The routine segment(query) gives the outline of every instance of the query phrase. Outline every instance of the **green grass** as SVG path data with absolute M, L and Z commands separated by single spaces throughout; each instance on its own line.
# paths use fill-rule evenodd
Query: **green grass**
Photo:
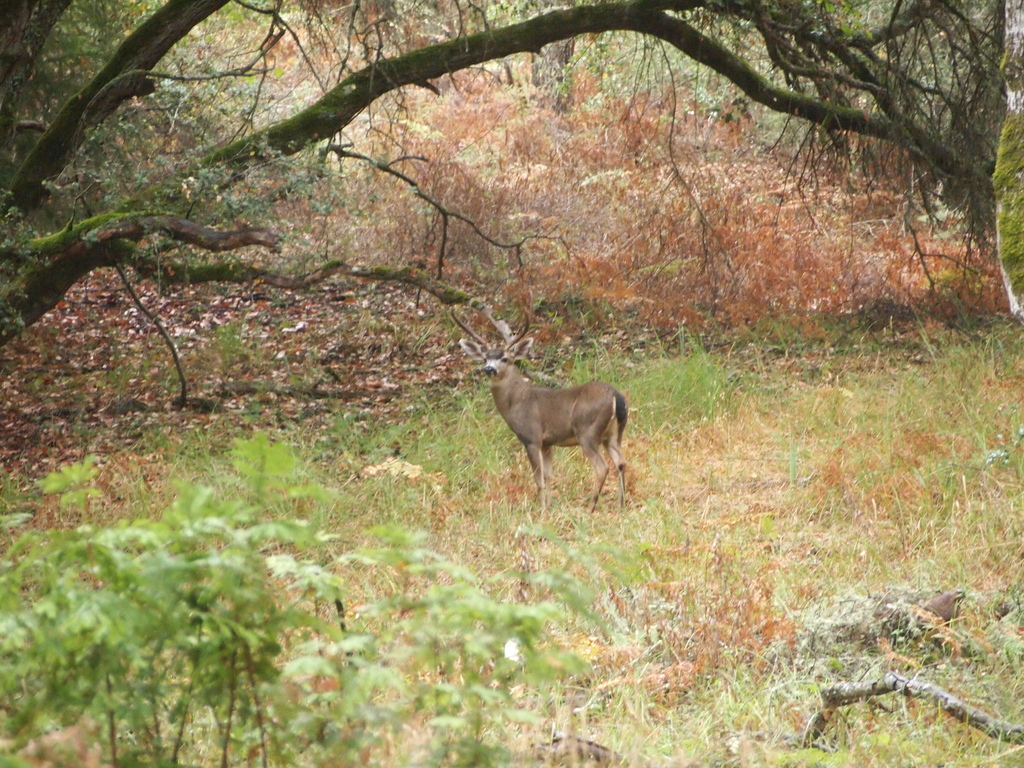
M 319 554 L 325 563 L 371 540 L 368 529 L 391 524 L 426 533 L 425 545 L 486 579 L 516 569 L 524 546 L 539 567 L 565 568 L 591 587 L 600 624 L 572 618 L 554 632 L 591 661 L 593 671 L 573 682 L 584 691 L 582 709 L 536 703 L 543 726 L 524 734 L 542 735 L 554 724 L 638 758 L 683 758 L 728 765 L 1024 764 L 1024 755 L 948 719 L 926 703 L 886 698 L 887 710 L 851 705 L 828 732 L 840 751 L 833 754 L 787 746 L 783 738 L 797 732 L 817 705 L 818 686 L 841 680 L 867 678 L 893 667 L 928 680 L 1009 721 L 1024 722 L 1024 654 L 1018 633 L 991 613 L 996 602 L 1021 593 L 1024 532 L 1024 444 L 1017 442 L 1024 419 L 1024 346 L 1016 328 L 996 329 L 980 340 L 947 332 L 866 350 L 807 345 L 798 356 L 750 346 L 708 353 L 687 343 L 687 353 L 621 357 L 607 351 L 571 361 L 570 378 L 611 380 L 631 398 L 630 424 L 623 444 L 629 464 L 628 508 L 619 512 L 610 482 L 594 516 L 584 512 L 590 470 L 577 450 L 556 453 L 554 504 L 540 511 L 524 451 L 499 418 L 484 386 L 415 404 L 399 423 L 377 423 L 339 413 L 324 431 L 310 436 L 299 423 L 273 433 L 299 455 L 301 479 L 330 489 L 329 498 L 275 506 L 272 514 L 298 515 L 335 537 Z M 840 641 L 807 652 L 802 646 L 807 616 L 831 611 L 843 595 L 876 596 L 894 588 L 935 592 L 966 588 L 965 616 L 955 628 L 896 647 Z M 208 483 L 231 493 L 225 446 L 232 435 L 196 432 L 171 438 L 144 437 L 141 443 L 160 447 L 154 466 L 106 471 L 101 515 L 108 521 L 151 514 L 167 505 L 176 481 Z M 368 602 L 396 586 L 365 573 L 351 581 L 351 605 Z M 407 463 L 413 474 L 374 470 L 391 456 Z M 522 530 L 549 532 L 516 539 Z M 515 598 L 507 585 L 497 596 Z

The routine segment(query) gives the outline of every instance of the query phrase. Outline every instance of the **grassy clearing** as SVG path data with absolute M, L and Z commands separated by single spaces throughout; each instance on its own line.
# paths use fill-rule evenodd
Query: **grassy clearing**
M 753 765 L 1024 764 L 1024 754 L 955 723 L 927 704 L 904 700 L 850 707 L 830 731 L 838 753 L 788 748 L 782 739 L 802 729 L 822 684 L 871 677 L 891 667 L 920 676 L 1009 721 L 1024 722 L 1021 561 L 1024 554 L 1023 346 L 1017 327 L 996 327 L 979 336 L 924 329 L 910 336 L 780 347 L 744 345 L 707 353 L 694 345 L 624 357 L 608 352 L 577 357 L 562 372 L 567 379 L 606 378 L 627 392 L 633 404 L 625 448 L 629 464 L 628 508 L 618 512 L 610 485 L 593 517 L 584 513 L 590 470 L 577 451 L 556 453 L 556 499 L 546 513 L 537 509 L 526 455 L 499 419 L 482 382 L 451 396 L 411 402 L 398 423 L 375 423 L 338 413 L 327 430 L 312 435 L 286 422 L 270 436 L 292 447 L 300 460 L 300 480 L 325 486 L 331 496 L 272 506 L 270 515 L 302 517 L 335 536 L 317 555 L 325 563 L 373 540 L 367 530 L 385 524 L 426 532 L 423 545 L 486 579 L 518 570 L 525 555 L 539 568 L 565 568 L 590 587 L 599 624 L 578 617 L 554 628 L 555 636 L 590 662 L 591 670 L 532 704 L 543 722 L 503 738 L 530 741 L 554 727 L 575 731 L 630 756 Z M 238 491 L 225 453 L 230 434 L 198 431 L 172 436 L 142 435 L 139 452 L 107 456 L 99 484 L 102 494 L 83 515 L 44 502 L 39 517 L 60 525 L 144 517 L 165 509 L 179 481 L 211 484 L 227 496 Z M 968 591 L 958 623 L 919 637 L 851 635 L 843 621 L 851 606 L 898 589 L 925 596 L 957 587 Z M 373 620 L 358 608 L 404 586 L 362 569 L 346 574 L 352 628 Z M 513 579 L 491 586 L 500 599 L 519 600 Z M 993 610 L 1008 601 L 1014 609 L 1001 621 Z M 395 743 L 381 753 L 397 760 L 404 747 Z M 544 591 L 534 586 L 526 601 L 543 599 Z

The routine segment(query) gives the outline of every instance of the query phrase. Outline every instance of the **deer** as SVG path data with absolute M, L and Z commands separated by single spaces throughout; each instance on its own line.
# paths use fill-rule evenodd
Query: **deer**
M 626 462 L 621 449 L 621 441 L 628 418 L 627 398 L 611 384 L 595 381 L 569 388 L 550 388 L 531 383 L 519 370 L 516 361 L 526 357 L 535 341 L 527 336 L 529 323 L 515 336 L 507 322 L 495 318 L 486 304 L 481 310 L 502 336 L 504 346 L 492 346 L 453 313 L 452 318 L 472 338 L 459 340 L 460 346 L 469 357 L 483 363 L 483 370 L 489 380 L 491 393 L 498 412 L 524 446 L 532 468 L 542 510 L 547 509 L 552 463 L 552 448 L 558 446 L 579 446 L 593 468 L 594 479 L 589 512 L 594 513 L 610 466 L 601 452 L 602 447 L 617 470 L 620 509 L 624 509 Z

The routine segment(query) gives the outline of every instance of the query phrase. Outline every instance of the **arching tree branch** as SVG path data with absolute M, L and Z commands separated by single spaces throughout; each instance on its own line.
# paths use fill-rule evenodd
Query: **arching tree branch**
M 25 212 L 35 210 L 46 196 L 44 182 L 57 176 L 85 137 L 84 127 L 101 122 L 126 100 L 135 95 L 150 92 L 152 87 L 142 72 L 153 68 L 167 52 L 199 23 L 218 11 L 231 0 L 169 0 L 166 4 L 141 23 L 135 31 L 126 38 L 103 68 L 78 94 L 68 100 L 23 163 L 10 186 L 10 203 Z
M 689 11 L 714 8 L 725 18 L 756 22 L 763 16 L 761 3 L 709 3 L 701 0 L 639 1 L 586 5 L 541 14 L 525 22 L 456 39 L 378 61 L 350 75 L 311 106 L 286 119 L 209 154 L 203 164 L 242 167 L 279 155 L 290 155 L 337 134 L 381 95 L 408 85 L 420 84 L 464 68 L 519 53 L 538 51 L 546 45 L 574 36 L 626 30 L 663 40 L 696 61 L 721 73 L 753 100 L 779 112 L 802 118 L 831 130 L 855 132 L 897 143 L 947 177 L 963 178 L 988 190 L 988 166 L 976 157 L 987 152 L 986 146 L 973 147 L 961 160 L 956 147 L 946 144 L 936 126 L 899 105 L 900 89 L 922 90 L 926 87 L 893 79 L 887 57 L 873 53 L 870 44 L 882 45 L 918 16 L 916 3 L 892 22 L 888 38 L 879 31 L 848 30 L 806 3 L 789 9 L 810 15 L 794 18 L 782 27 L 794 45 L 815 50 L 820 62 L 817 69 L 800 73 L 807 79 L 798 88 L 780 85 L 726 45 L 701 32 L 685 19 Z M 827 79 L 835 82 L 812 95 L 807 86 Z

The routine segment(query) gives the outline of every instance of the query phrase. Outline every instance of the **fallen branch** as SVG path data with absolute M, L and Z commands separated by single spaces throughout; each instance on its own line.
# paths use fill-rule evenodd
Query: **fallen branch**
M 954 695 L 934 685 L 915 679 L 905 677 L 893 671 L 888 671 L 879 679 L 872 681 L 836 683 L 821 690 L 823 708 L 811 716 L 801 739 L 804 746 L 811 746 L 822 734 L 829 723 L 832 714 L 839 707 L 876 696 L 899 692 L 910 697 L 930 699 L 953 718 L 1003 742 L 1019 744 L 1024 744 L 1024 725 L 1014 724 L 995 718 L 968 704 Z
M 680 763 L 676 762 L 666 763 L 655 762 L 637 757 L 627 757 L 596 742 L 568 734 L 556 734 L 548 744 L 535 746 L 533 758 L 543 766 L 597 766 L 601 768 L 670 768 L 693 768 L 699 764 L 694 762 Z
M 595 742 L 583 739 L 575 736 L 559 734 L 555 736 L 549 744 L 539 745 L 536 749 L 536 756 L 544 765 L 567 765 L 576 766 L 585 765 L 608 766 L 625 766 L 633 764 L 620 754 Z
M 156 259 L 137 257 L 133 264 L 139 273 L 151 278 L 156 277 L 168 284 L 196 284 L 210 282 L 245 283 L 259 281 L 277 288 L 296 290 L 308 288 L 338 274 L 369 280 L 399 283 L 431 293 L 442 305 L 467 305 L 479 308 L 486 306 L 483 301 L 462 290 L 437 279 L 419 267 L 405 266 L 351 267 L 339 260 L 329 261 L 317 269 L 302 275 L 284 275 L 249 264 L 236 262 L 212 262 L 202 263 L 172 262 L 163 257 Z

